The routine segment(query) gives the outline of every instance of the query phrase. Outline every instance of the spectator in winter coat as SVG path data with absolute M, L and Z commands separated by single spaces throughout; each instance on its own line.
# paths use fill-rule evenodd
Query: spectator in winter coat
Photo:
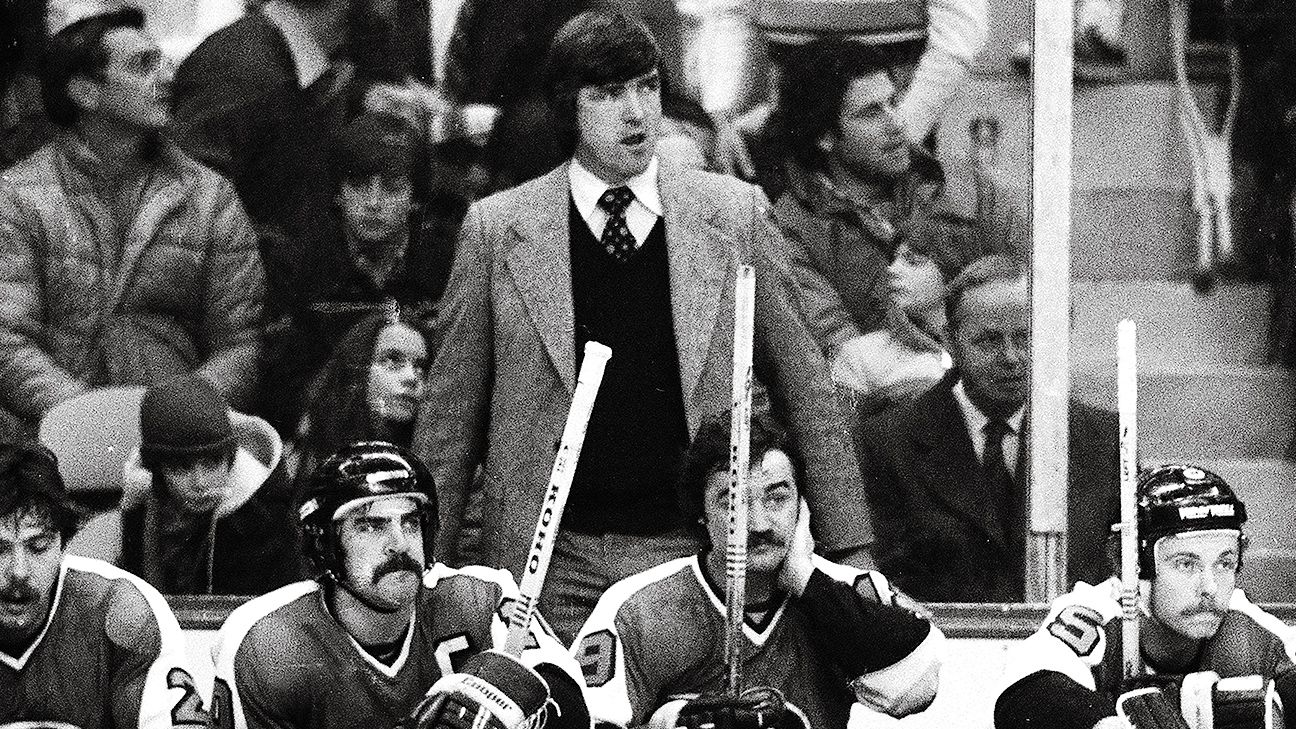
M 163 139 L 159 133 L 169 122 L 169 75 L 156 42 L 144 31 L 144 15 L 137 9 L 129 8 L 78 20 L 51 39 L 42 74 L 43 97 L 50 119 L 62 128 L 58 137 L 9 170 L 0 185 L 0 426 L 29 430 L 49 408 L 90 388 L 124 384 L 149 385 L 179 374 L 198 371 L 235 404 L 242 404 L 254 386 L 264 275 L 252 229 L 231 184 Z

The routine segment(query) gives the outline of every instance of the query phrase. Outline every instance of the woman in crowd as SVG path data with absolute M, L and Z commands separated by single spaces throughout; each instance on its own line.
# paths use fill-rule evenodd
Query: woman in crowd
M 454 238 L 467 202 L 446 192 L 428 193 L 427 167 L 419 162 L 425 157 L 409 127 L 397 116 L 368 112 L 351 121 L 331 142 L 330 166 L 334 187 L 334 215 L 328 239 L 302 245 L 289 262 L 272 260 L 267 272 L 272 282 L 310 281 L 309 287 L 282 285 L 278 291 L 291 290 L 296 301 L 270 305 L 282 311 L 266 335 L 261 412 L 279 431 L 290 435 L 306 410 L 303 395 L 345 332 L 366 314 L 383 311 L 393 299 L 407 316 L 430 322 L 448 275 L 454 248 Z M 300 276 L 284 273 L 290 269 L 302 271 Z
M 299 425 L 292 457 L 298 483 L 311 472 L 315 464 L 348 443 L 367 440 L 384 440 L 407 448 L 411 440 L 415 417 L 425 392 L 427 367 L 432 347 L 431 334 L 419 318 L 407 315 L 394 301 L 385 312 L 367 314 L 345 333 L 307 393 L 306 413 Z
M 974 229 L 965 223 L 942 216 L 912 220 L 902 230 L 895 256 L 888 268 L 889 286 L 892 303 L 887 313 L 886 326 L 847 342 L 833 359 L 833 379 L 853 392 L 859 415 L 864 416 L 920 394 L 942 377 L 952 363 L 945 349 L 946 324 L 945 301 L 946 287 L 966 265 L 979 257 L 980 249 Z

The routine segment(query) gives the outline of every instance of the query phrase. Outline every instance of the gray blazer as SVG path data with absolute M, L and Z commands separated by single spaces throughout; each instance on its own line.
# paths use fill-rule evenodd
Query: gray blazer
M 428 395 L 418 417 L 413 447 L 435 475 L 441 518 L 437 555 L 452 562 L 469 558 L 520 574 L 574 389 L 576 374 L 569 231 L 570 192 L 566 164 L 545 175 L 477 202 L 467 212 L 439 320 L 439 348 L 430 371 Z M 729 177 L 661 165 L 659 177 L 671 282 L 671 300 L 688 431 L 693 434 L 704 417 L 729 407 L 731 398 L 733 283 L 736 263 L 751 260 L 757 268 L 755 375 L 769 390 L 774 410 L 788 423 L 808 465 L 807 493 L 816 537 L 824 550 L 855 548 L 872 542 L 872 529 L 846 418 L 829 377 L 827 363 L 807 329 L 793 298 L 783 242 L 760 189 Z M 465 528 L 465 506 L 481 506 L 481 537 L 469 541 Z

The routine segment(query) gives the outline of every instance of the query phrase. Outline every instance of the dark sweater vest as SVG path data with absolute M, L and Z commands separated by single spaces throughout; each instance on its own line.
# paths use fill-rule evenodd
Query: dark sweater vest
M 598 341 L 613 349 L 590 420 L 562 527 L 585 533 L 659 534 L 682 526 L 674 487 L 682 454 L 688 439 L 670 297 L 670 277 L 663 221 L 659 219 L 644 244 L 627 262 L 619 263 L 607 254 L 572 202 L 569 209 L 576 358 L 578 371 L 586 341 Z

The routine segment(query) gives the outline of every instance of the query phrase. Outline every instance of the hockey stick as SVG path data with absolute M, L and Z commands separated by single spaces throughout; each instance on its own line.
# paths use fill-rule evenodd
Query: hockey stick
M 742 630 L 745 618 L 745 586 L 747 562 L 748 481 L 752 395 L 752 361 L 753 355 L 755 275 L 752 265 L 739 265 L 735 279 L 735 292 L 730 457 L 728 501 L 728 526 L 726 550 L 726 605 L 725 658 L 727 666 L 726 691 L 734 699 L 742 693 Z
M 542 589 L 556 540 L 561 519 L 568 497 L 591 413 L 611 350 L 607 346 L 591 341 L 586 344 L 583 361 L 557 453 L 545 493 L 536 527 L 519 586 L 520 598 L 510 615 L 504 652 L 514 657 L 520 656 L 525 646 L 530 626 Z
M 1127 319 L 1120 322 L 1117 330 L 1119 442 L 1120 459 L 1121 555 L 1121 603 L 1123 611 L 1122 636 L 1122 673 L 1126 680 L 1142 673 L 1139 631 L 1138 591 L 1139 587 L 1136 494 L 1138 474 L 1137 441 L 1137 379 L 1136 324 Z

